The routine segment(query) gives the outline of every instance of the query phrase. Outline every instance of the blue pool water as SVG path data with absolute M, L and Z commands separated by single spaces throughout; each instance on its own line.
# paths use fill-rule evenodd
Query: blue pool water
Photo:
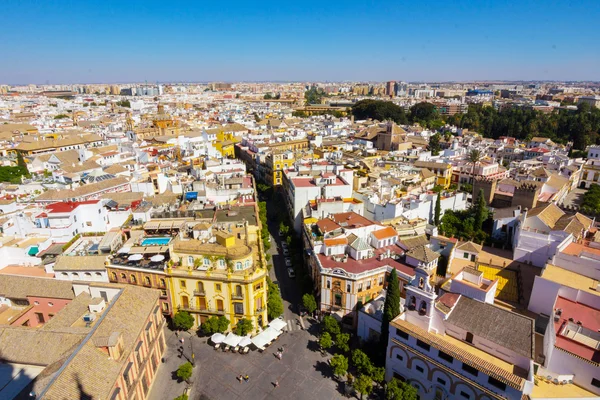
M 141 246 L 151 246 L 162 245 L 166 245 L 170 242 L 171 238 L 169 237 L 156 237 L 154 238 L 148 238 L 144 239 L 141 243 Z

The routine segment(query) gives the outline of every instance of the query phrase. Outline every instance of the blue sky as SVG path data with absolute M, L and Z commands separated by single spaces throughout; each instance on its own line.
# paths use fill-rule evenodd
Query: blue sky
M 600 42 L 597 31 L 600 14 L 600 0 L 559 1 L 551 0 L 504 0 L 322 1 L 169 1 L 51 1 L 4 0 L 1 5 L 0 46 L 0 83 L 72 83 L 153 81 L 254 81 L 277 80 L 297 81 L 386 80 L 422 81 L 518 79 L 561 80 L 600 80 Z

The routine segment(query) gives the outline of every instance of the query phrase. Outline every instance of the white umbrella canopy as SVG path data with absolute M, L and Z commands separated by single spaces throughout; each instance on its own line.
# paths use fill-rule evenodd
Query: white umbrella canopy
M 281 330 L 288 325 L 287 324 L 282 318 L 276 318 L 268 324 L 271 327 L 277 330 Z
M 125 253 L 129 253 L 131 249 L 131 247 L 129 246 L 125 246 L 123 247 L 117 251 L 121 254 Z
M 224 341 L 224 343 L 232 347 L 238 346 L 240 341 L 243 338 L 230 332 L 227 336 Z
M 165 256 L 160 254 L 153 256 L 149 259 L 153 262 L 159 262 L 164 260 L 165 258 Z
M 141 254 L 134 254 L 128 257 L 129 262 L 130 261 L 138 261 L 143 259 L 143 255 Z
M 251 338 L 248 336 L 244 337 L 243 337 L 239 343 L 239 346 L 244 347 L 248 346 L 253 343 L 252 342 Z
M 223 342 L 226 338 L 226 337 L 224 334 L 220 333 L 216 333 L 211 336 L 211 341 L 216 344 L 219 344 Z

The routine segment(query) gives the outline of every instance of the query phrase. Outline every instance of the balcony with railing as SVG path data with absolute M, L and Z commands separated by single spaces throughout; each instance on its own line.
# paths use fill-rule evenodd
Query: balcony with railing
M 183 305 L 177 307 L 179 311 L 180 310 L 191 312 L 212 314 L 223 315 L 225 314 L 225 310 L 221 310 L 205 306 L 187 305 Z
M 205 296 L 205 290 L 203 289 L 195 289 L 193 292 L 194 296 Z
M 232 300 L 243 300 L 243 294 L 239 293 L 233 293 L 231 296 Z

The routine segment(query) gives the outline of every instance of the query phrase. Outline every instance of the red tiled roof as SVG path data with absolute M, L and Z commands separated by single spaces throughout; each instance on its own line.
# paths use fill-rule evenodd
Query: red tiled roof
M 600 350 L 591 347 L 567 337 L 561 335 L 561 333 L 571 317 L 574 323 L 581 321 L 581 326 L 597 333 L 600 328 L 600 310 L 591 307 L 559 296 L 556 301 L 555 308 L 562 310 L 559 320 L 554 322 L 554 326 L 556 334 L 556 339 L 555 346 L 568 352 L 595 363 L 600 363 Z
M 372 232 L 373 236 L 378 240 L 397 236 L 398 234 L 393 227 L 389 226 L 388 227 Z
M 78 207 L 78 206 L 88 204 L 96 204 L 101 200 L 87 200 L 89 201 L 71 202 L 61 202 L 53 203 L 47 206 L 46 207 L 47 213 L 66 213 L 70 212 Z
M 402 249 L 395 245 L 391 245 L 382 248 L 375 251 L 376 256 L 371 258 L 359 260 L 356 260 L 350 257 L 347 258 L 346 262 L 335 261 L 331 256 L 326 256 L 323 254 L 318 254 L 318 256 L 322 266 L 329 269 L 337 268 L 342 269 L 347 272 L 355 274 L 379 268 L 379 267 L 386 266 L 394 267 L 400 274 L 400 278 L 403 274 L 411 277 L 415 276 L 414 268 L 410 266 L 397 261 L 391 258 L 387 258 L 380 260 L 377 256 L 382 253 L 388 250 L 398 253 L 402 253 Z
M 341 226 L 349 229 L 368 226 L 375 224 L 376 223 L 354 212 L 347 212 L 343 213 L 331 214 L 331 219 Z

